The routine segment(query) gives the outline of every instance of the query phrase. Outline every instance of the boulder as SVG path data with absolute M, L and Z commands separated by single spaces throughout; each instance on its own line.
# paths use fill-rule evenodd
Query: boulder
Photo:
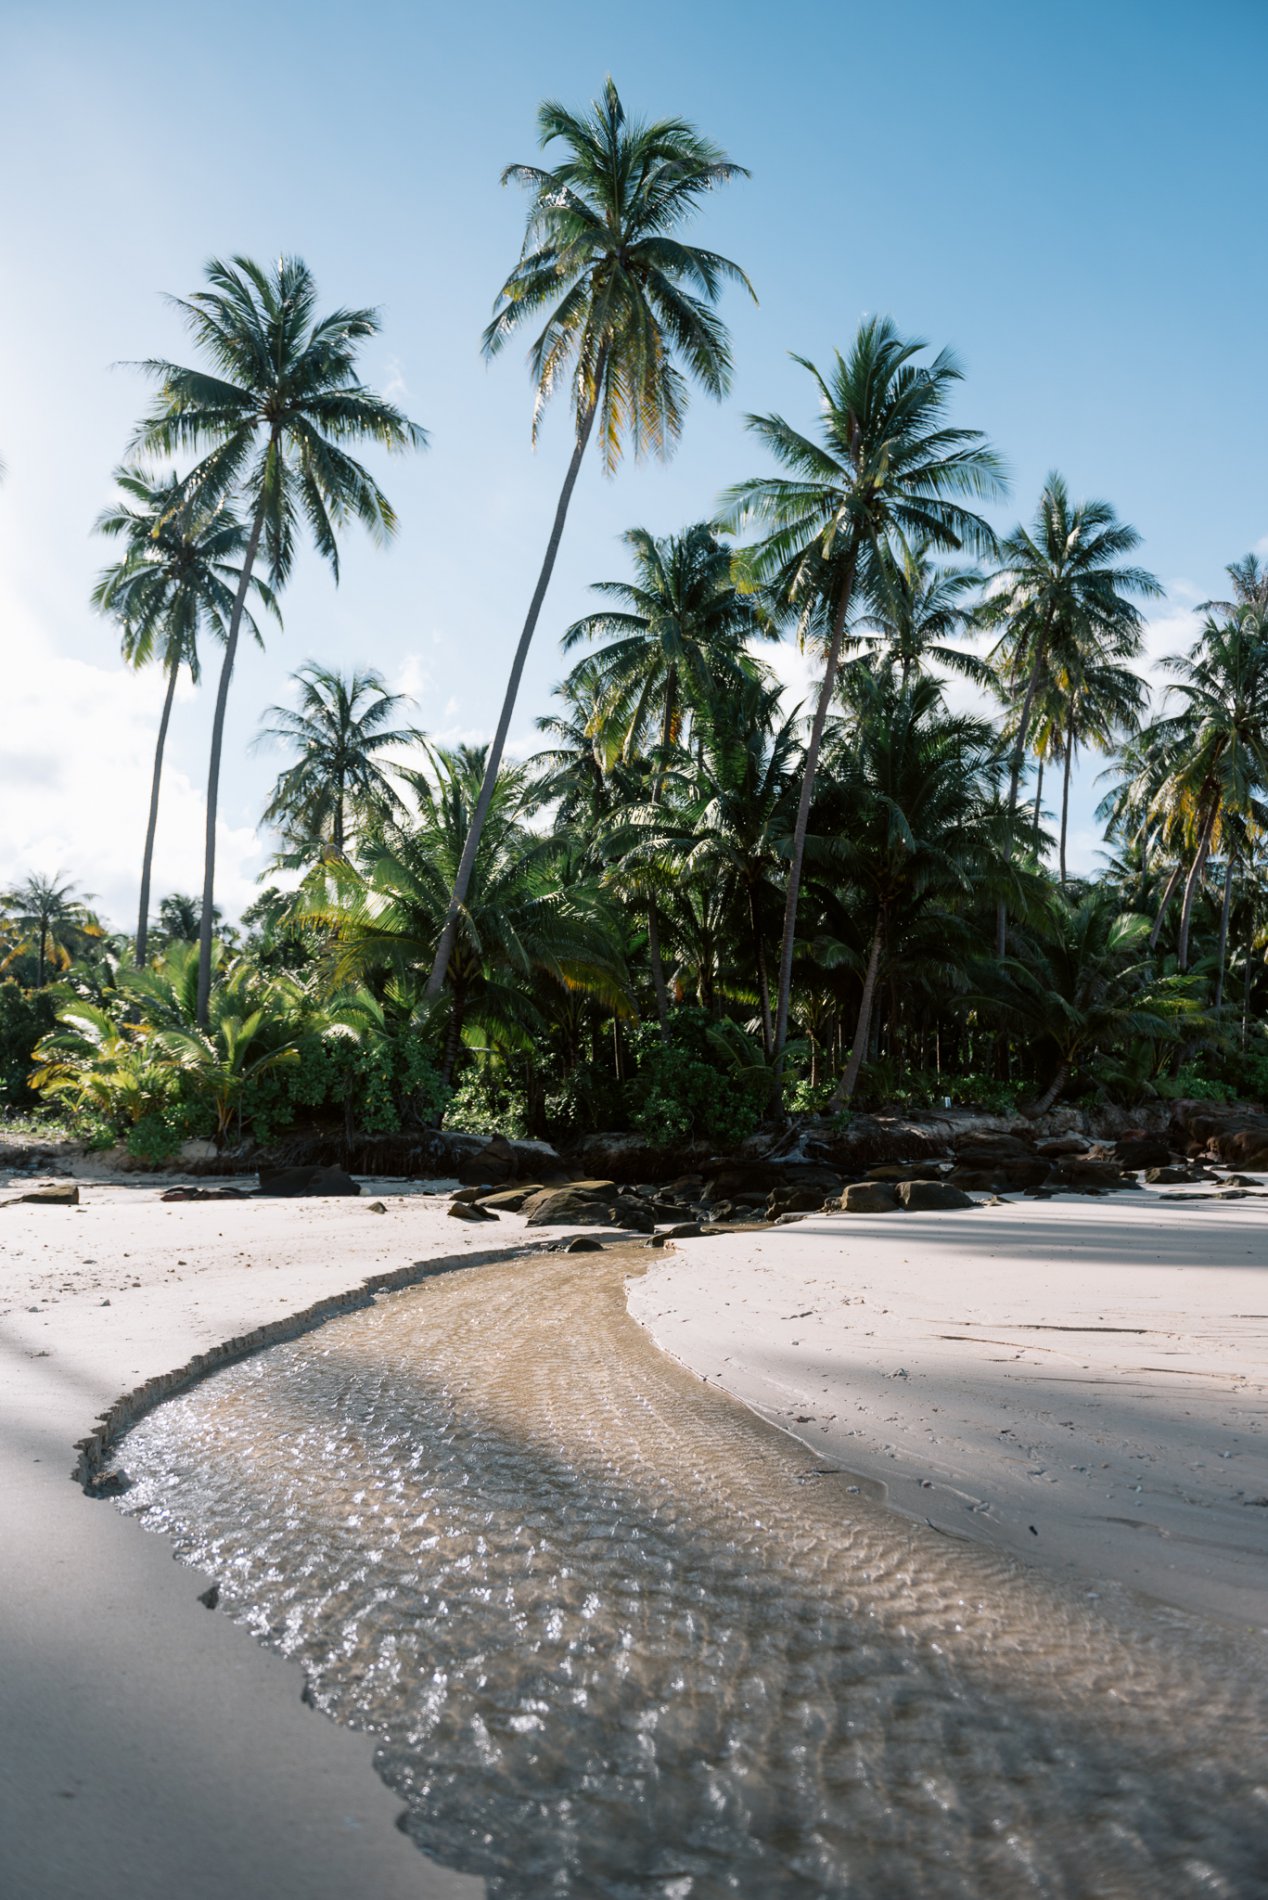
M 1172 1157 L 1168 1142 L 1160 1136 L 1128 1136 L 1114 1142 L 1112 1150 L 1113 1159 L 1122 1170 L 1141 1170 L 1165 1167 L 1170 1164 Z
M 457 1169 L 458 1180 L 464 1185 L 474 1186 L 507 1184 L 515 1179 L 517 1171 L 516 1157 L 510 1142 L 504 1137 L 494 1134 L 477 1153 L 461 1161 Z
M 469 1194 L 479 1206 L 498 1212 L 520 1212 L 529 1198 L 546 1190 L 542 1183 L 524 1183 L 514 1187 L 494 1190 L 473 1189 L 460 1191 L 465 1196 Z
M 766 1214 L 769 1219 L 776 1220 L 789 1216 L 799 1216 L 805 1213 L 817 1211 L 823 1206 L 824 1197 L 822 1192 L 813 1188 L 790 1188 L 772 1192 L 766 1203 Z
M 568 1254 L 602 1252 L 602 1242 L 591 1236 L 575 1236 L 560 1244 L 558 1250 Z
M 866 1181 L 852 1184 L 846 1188 L 840 1199 L 839 1205 L 844 1212 L 873 1214 L 894 1211 L 898 1205 L 897 1191 L 893 1185 L 888 1183 Z
M 1176 1163 L 1163 1166 L 1148 1167 L 1145 1171 L 1145 1181 L 1152 1185 L 1178 1185 L 1199 1182 L 1204 1179 L 1203 1170 L 1191 1164 Z
M 178 1186 L 165 1191 L 160 1197 L 161 1201 L 175 1203 L 238 1200 L 250 1198 L 244 1191 L 232 1188 L 206 1189 L 187 1186 Z
M 480 1222 L 497 1221 L 498 1215 L 479 1203 L 458 1201 L 451 1201 L 447 1211 L 449 1217 L 468 1222 Z
M 917 1179 L 900 1183 L 897 1189 L 898 1200 L 907 1211 L 928 1211 L 965 1208 L 975 1205 L 968 1194 L 947 1182 Z
M 880 1182 L 899 1183 L 904 1181 L 930 1178 L 930 1165 L 928 1161 L 923 1162 L 890 1162 L 878 1164 L 866 1170 L 864 1178 L 869 1182 Z
M 12 1198 L 3 1204 L 10 1206 L 21 1204 L 64 1206 L 79 1205 L 79 1187 L 72 1183 L 59 1183 L 39 1188 L 33 1189 Z
M 1028 1160 L 1034 1153 L 1033 1145 L 1017 1136 L 997 1130 L 961 1134 L 954 1140 L 953 1147 L 957 1160 L 975 1166 L 984 1166 L 1007 1159 Z
M 650 1208 L 632 1196 L 614 1192 L 611 1183 L 597 1184 L 601 1191 L 596 1193 L 593 1184 L 575 1184 L 565 1187 L 544 1189 L 528 1198 L 521 1210 L 529 1226 L 583 1225 L 613 1225 L 632 1231 L 651 1234 L 656 1224 Z
M 975 1160 L 971 1163 L 957 1163 L 946 1178 L 950 1184 L 961 1189 L 991 1192 L 1017 1192 L 1041 1185 L 1048 1177 L 1050 1162 L 1038 1156 L 1019 1157 L 1006 1155 L 990 1163 Z
M 1036 1154 L 1047 1159 L 1056 1159 L 1081 1154 L 1087 1151 L 1090 1145 L 1086 1137 L 1077 1133 L 1066 1133 L 1041 1140 L 1036 1143 L 1035 1150 Z
M 262 1165 L 259 1170 L 259 1195 L 265 1197 L 317 1197 L 358 1196 L 361 1191 L 360 1185 L 340 1167 L 318 1165 L 274 1168 Z
M 1123 1175 L 1115 1162 L 1081 1157 L 1069 1157 L 1054 1163 L 1046 1185 L 1058 1191 L 1086 1192 L 1099 1190 L 1108 1191 L 1135 1188 L 1139 1185 L 1133 1177 Z

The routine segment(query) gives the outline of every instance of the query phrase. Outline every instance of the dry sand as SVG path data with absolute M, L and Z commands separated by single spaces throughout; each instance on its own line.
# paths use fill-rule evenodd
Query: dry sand
M 1268 1201 L 1168 1203 L 1148 1190 L 1101 1199 L 1066 1197 L 938 1213 L 816 1217 L 771 1231 L 684 1242 L 630 1289 L 631 1310 L 665 1350 L 886 1495 L 891 1505 L 948 1533 L 982 1539 L 1098 1592 L 1110 1581 L 1212 1616 L 1268 1626 Z

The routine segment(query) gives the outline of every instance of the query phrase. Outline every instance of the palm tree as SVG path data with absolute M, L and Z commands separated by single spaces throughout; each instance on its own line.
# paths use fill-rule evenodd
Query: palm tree
M 683 763 L 680 784 L 673 785 L 668 812 L 652 812 L 652 842 L 664 842 L 680 863 L 682 876 L 720 894 L 733 916 L 732 941 L 747 932 L 756 982 L 764 1056 L 773 1054 L 774 1026 L 766 946 L 771 924 L 778 912 L 800 750 L 797 732 L 801 707 L 785 709 L 779 684 L 754 677 L 716 690 L 695 715 L 700 738 L 697 758 Z
M 249 510 L 249 530 L 228 625 L 214 716 L 208 779 L 203 905 L 200 935 L 199 1023 L 208 1024 L 218 788 L 227 698 L 248 591 L 261 548 L 273 588 L 283 585 L 290 572 L 301 522 L 338 581 L 338 532 L 354 515 L 381 541 L 397 527 L 393 508 L 367 470 L 347 452 L 346 444 L 373 441 L 392 452 L 425 445 L 425 432 L 357 379 L 357 350 L 381 328 L 377 311 L 340 309 L 319 318 L 314 278 L 302 260 L 282 257 L 268 270 L 243 257 L 206 265 L 210 288 L 174 302 L 211 365 L 209 371 L 151 359 L 141 367 L 160 384 L 155 403 L 136 433 L 137 447 L 165 455 L 212 445 L 185 484 L 192 502 L 209 511 L 239 493 Z
M 547 313 L 529 356 L 535 391 L 533 440 L 546 405 L 561 383 L 571 390 L 573 447 L 541 569 L 511 666 L 503 705 L 432 966 L 427 995 L 439 995 L 497 777 L 527 655 L 547 590 L 581 462 L 597 421 L 604 469 L 613 474 L 626 448 L 668 456 L 682 429 L 688 376 L 719 400 L 730 388 L 730 339 L 714 307 L 727 278 L 752 289 L 739 267 L 719 254 L 684 243 L 677 233 L 705 193 L 745 172 L 683 120 L 629 122 L 611 78 L 586 116 L 547 101 L 537 113 L 541 146 L 559 142 L 567 154 L 556 166 L 511 165 L 502 177 L 525 185 L 534 193 L 520 259 L 503 286 L 483 343 L 486 358 L 494 357 L 530 318 Z
M 1180 971 L 1187 969 L 1193 905 L 1209 853 L 1218 848 L 1224 828 L 1252 821 L 1259 827 L 1268 821 L 1263 794 L 1268 785 L 1268 611 L 1247 605 L 1228 621 L 1209 618 L 1189 655 L 1166 662 L 1176 681 L 1169 691 L 1182 702 L 1180 711 L 1154 722 L 1150 737 L 1175 760 L 1166 790 L 1193 811 L 1196 842 L 1182 901 L 1177 957 Z
M 1015 678 L 1025 677 L 1026 685 L 1015 727 L 1009 773 L 1008 820 L 1012 827 L 1036 694 L 1054 644 L 1076 640 L 1112 642 L 1123 653 L 1134 639 L 1137 651 L 1144 618 L 1130 597 L 1159 598 L 1164 590 L 1150 572 L 1123 559 L 1140 545 L 1141 536 L 1131 525 L 1119 521 L 1110 503 L 1094 499 L 1072 505 L 1064 478 L 1054 472 L 1047 477 L 1031 528 L 1018 524 L 1001 545 L 1002 560 L 982 610 L 983 625 L 1006 629 L 996 650 Z M 1007 911 L 1002 897 L 997 910 L 996 954 L 1002 958 L 1006 951 Z
M 971 597 L 981 585 L 981 576 L 974 570 L 939 567 L 931 560 L 927 543 L 912 547 L 902 543 L 893 548 L 882 547 L 876 564 L 875 603 L 853 621 L 853 634 L 867 637 L 866 663 L 873 668 L 886 664 L 896 670 L 900 685 L 905 688 L 912 676 L 932 664 L 981 685 L 990 682 L 991 670 L 980 657 L 953 642 L 971 630 L 975 619 Z
M 451 1082 L 466 1027 L 503 1034 L 519 1020 L 542 1026 L 531 1000 L 531 984 L 543 976 L 562 986 L 591 991 L 615 1007 L 626 1008 L 627 987 L 609 907 L 592 884 L 565 885 L 556 873 L 554 839 L 531 833 L 521 819 L 530 787 L 523 767 L 501 772 L 476 870 L 452 947 L 448 976 L 449 1012 L 441 1068 L 444 1084 Z M 339 982 L 386 971 L 404 986 L 419 978 L 443 922 L 456 864 L 469 831 L 470 813 L 486 768 L 482 749 L 430 752 L 428 770 L 402 774 L 415 800 L 416 814 L 400 814 L 386 825 L 363 876 L 345 863 L 327 867 L 328 898 L 313 890 L 296 917 L 336 931 L 335 972 Z
M 187 496 L 174 472 L 155 478 L 139 467 L 124 465 L 114 472 L 123 499 L 97 517 L 96 531 L 125 542 L 122 558 L 101 573 L 92 596 L 94 606 L 116 619 L 121 628 L 123 658 L 137 669 L 158 658 L 168 678 L 156 741 L 147 827 L 143 852 L 135 955 L 138 963 L 145 963 L 148 945 L 150 885 L 165 744 L 180 668 L 186 666 L 195 684 L 200 676 L 199 637 L 208 630 L 224 641 L 242 573 L 233 561 L 243 553 L 247 536 L 240 522 L 224 503 L 207 511 Z M 258 599 L 277 615 L 276 603 L 262 579 L 251 581 Z M 242 618 L 262 645 L 259 629 L 248 608 Z
M 987 720 L 947 713 L 938 683 L 928 676 L 914 679 L 905 690 L 894 680 L 863 675 L 853 678 L 854 702 L 833 763 L 836 794 L 851 820 L 822 851 L 823 873 L 833 884 L 862 894 L 871 919 L 870 940 L 858 1017 L 848 1064 L 833 1098 L 834 1107 L 846 1106 L 852 1097 L 869 1042 L 872 1013 L 884 962 L 932 902 L 968 897 L 995 873 L 998 847 L 993 798 L 996 737 Z
M 286 862 L 306 863 L 315 845 L 344 857 L 349 834 L 360 814 L 389 811 L 397 796 L 383 755 L 393 748 L 401 749 L 418 740 L 415 730 L 388 724 L 409 701 L 406 695 L 389 693 L 380 674 L 370 668 L 347 676 L 309 661 L 291 677 L 299 689 L 299 707 L 271 706 L 264 715 L 277 723 L 263 727 L 255 742 L 284 744 L 298 756 L 280 775 L 264 814 L 265 822 L 282 827 L 292 851 Z
M 621 604 L 578 619 L 563 635 L 565 652 L 584 640 L 610 642 L 588 661 L 605 702 L 603 719 L 621 734 L 621 753 L 626 761 L 650 746 L 655 762 L 651 791 L 653 805 L 659 800 L 665 766 L 681 735 L 686 698 L 704 699 L 725 680 L 733 689 L 754 672 L 744 642 L 766 630 L 753 597 L 738 592 L 733 579 L 731 550 L 703 523 L 658 540 L 645 529 L 633 528 L 622 537 L 633 556 L 634 579 L 596 583 L 592 589 Z M 654 994 L 662 1036 L 667 1033 L 668 1000 L 662 960 L 657 906 L 654 893 L 648 903 L 648 935 Z
M 959 504 L 958 496 L 995 496 L 1003 491 L 1002 465 L 979 431 L 948 428 L 944 418 L 951 388 L 963 375 L 953 355 L 945 349 L 926 365 L 914 361 L 927 345 L 901 337 L 888 318 L 863 322 L 847 357 L 837 353 L 828 377 L 799 357 L 815 384 L 820 402 L 818 440 L 797 432 L 780 415 L 750 416 L 747 423 L 789 473 L 751 478 L 726 496 L 727 526 L 755 523 L 767 532 L 748 558 L 753 578 L 768 587 L 776 608 L 797 618 L 803 638 L 817 635 L 826 645 L 825 672 L 809 737 L 793 841 L 779 965 L 774 1055 L 779 1058 L 786 1042 L 798 905 L 808 825 L 824 728 L 836 683 L 847 620 L 861 588 L 876 596 L 878 563 L 900 538 L 944 550 L 994 551 L 995 537 L 984 519 Z
M 74 884 L 33 874 L 15 888 L 0 894 L 0 902 L 10 946 L 1 967 L 8 968 L 21 956 L 35 955 L 37 969 L 36 990 L 43 990 L 49 965 L 59 970 L 67 969 L 89 940 L 103 937 L 102 927 L 88 907 L 88 895 L 76 895 Z

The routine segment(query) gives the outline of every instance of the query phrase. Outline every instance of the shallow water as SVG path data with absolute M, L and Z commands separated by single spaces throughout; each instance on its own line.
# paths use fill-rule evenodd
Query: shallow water
M 120 1452 L 134 1486 L 121 1503 L 221 1579 L 221 1605 L 307 1669 L 313 1699 L 337 1719 L 376 1733 L 378 1770 L 406 1802 L 408 1831 L 436 1860 L 486 1877 L 491 1900 L 722 1896 L 1118 1900 L 1268 1895 L 1267 1659 L 1259 1637 L 1216 1630 L 1118 1595 L 1094 1603 L 999 1556 L 896 1519 L 811 1455 L 661 1355 L 626 1313 L 622 1281 L 633 1256 L 556 1256 L 444 1275 L 218 1373 L 139 1423 Z

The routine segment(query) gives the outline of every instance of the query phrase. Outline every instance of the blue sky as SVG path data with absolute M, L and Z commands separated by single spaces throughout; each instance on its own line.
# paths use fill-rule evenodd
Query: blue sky
M 562 409 L 531 451 L 529 378 L 516 351 L 485 368 L 478 335 L 520 241 L 523 197 L 497 183 L 506 161 L 534 156 L 534 108 L 546 94 L 583 104 L 611 70 L 631 110 L 688 115 L 754 174 L 707 205 L 697 233 L 748 269 L 761 303 L 727 295 L 738 373 L 726 406 L 696 399 L 673 463 L 583 475 L 513 731 L 522 746 L 562 670 L 557 633 L 586 606 L 586 583 L 622 573 L 619 532 L 636 522 L 661 532 L 707 515 L 725 484 L 764 465 L 743 427 L 745 411 L 776 408 L 809 423 L 808 384 L 787 353 L 824 357 L 870 311 L 960 353 L 966 369 L 956 417 L 987 432 L 1009 461 L 1014 486 L 998 524 L 1029 513 L 1047 469 L 1061 468 L 1076 493 L 1104 495 L 1145 534 L 1145 558 L 1170 589 L 1149 640 L 1155 654 L 1183 643 L 1193 602 L 1219 589 L 1223 566 L 1267 537 L 1263 75 L 1268 36 L 1263 0 L 1109 0 L 1054 9 L 989 1 L 750 5 L 539 6 L 324 5 L 20 6 L 6 0 L 2 171 L 8 183 L 0 328 L 0 622 L 6 689 L 0 697 L 0 885 L 30 868 L 66 871 L 121 922 L 131 906 L 159 681 L 126 678 L 87 596 L 105 551 L 89 532 L 145 394 L 127 359 L 186 352 L 162 293 L 194 289 L 208 254 L 299 252 L 329 301 L 381 304 L 385 327 L 365 366 L 432 433 L 429 453 L 380 468 L 402 522 L 390 553 L 350 536 L 338 590 L 312 557 L 301 560 L 268 654 L 246 653 L 234 681 L 223 786 L 222 894 L 237 909 L 268 852 L 254 825 L 278 760 L 247 749 L 259 715 L 303 660 L 371 664 L 416 693 L 421 726 L 446 738 L 490 732 L 568 448 Z M 178 705 L 156 873 L 158 889 L 198 886 L 198 831 L 211 693 Z M 1092 772 L 1076 796 L 1076 862 L 1092 862 Z

